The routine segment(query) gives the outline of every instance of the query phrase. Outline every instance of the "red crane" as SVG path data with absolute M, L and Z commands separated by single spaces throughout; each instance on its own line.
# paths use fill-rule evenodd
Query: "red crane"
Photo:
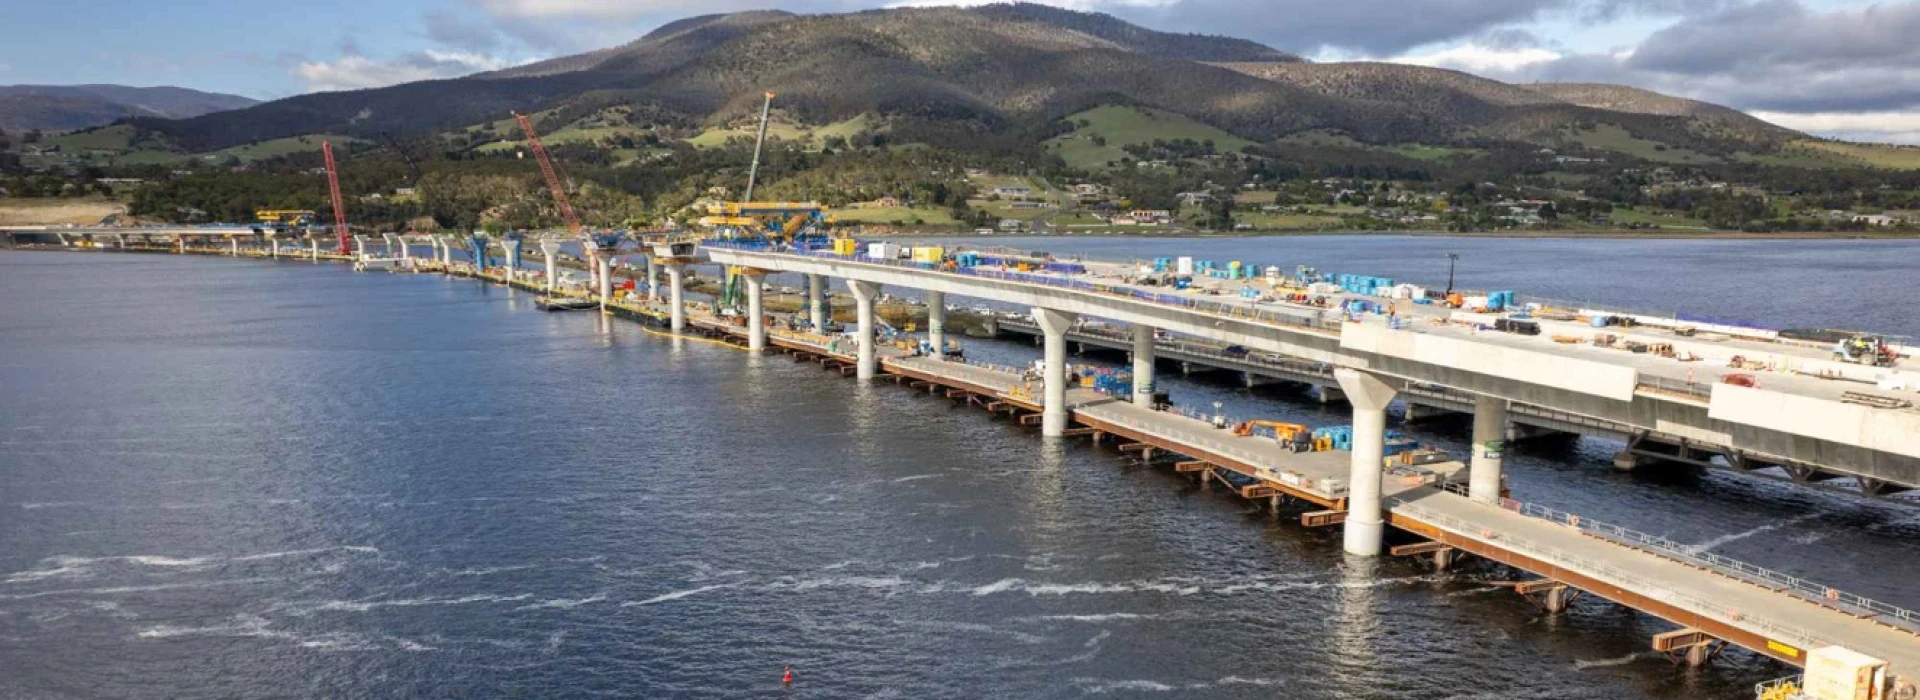
M 529 118 L 517 112 L 512 112 L 527 139 L 531 149 L 534 153 L 559 210 L 573 234 L 578 235 L 582 233 L 583 228 L 557 175 L 547 151 L 538 136 Z
M 338 254 L 347 256 L 350 252 L 348 222 L 338 181 L 337 171 L 330 142 L 323 140 L 323 154 L 326 168 L 338 242 Z

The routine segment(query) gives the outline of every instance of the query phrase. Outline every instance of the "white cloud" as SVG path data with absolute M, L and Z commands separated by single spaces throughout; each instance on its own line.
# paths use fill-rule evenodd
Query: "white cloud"
M 1920 113 L 1901 111 L 1867 112 L 1823 112 L 1801 113 L 1756 110 L 1751 112 L 1755 117 L 1793 129 L 1827 137 L 1861 141 L 1874 141 L 1920 145 Z
M 1426 53 L 1410 53 L 1385 60 L 1393 62 L 1460 70 L 1478 74 L 1494 74 L 1518 72 L 1532 66 L 1562 59 L 1562 54 L 1545 48 L 1531 47 L 1503 49 L 1492 48 L 1470 43 L 1450 48 Z
M 506 68 L 523 63 L 470 52 L 428 50 L 407 54 L 388 60 L 375 60 L 359 55 L 347 55 L 333 62 L 303 61 L 293 68 L 294 75 L 304 82 L 310 92 L 375 88 L 406 82 L 457 77 L 474 73 Z

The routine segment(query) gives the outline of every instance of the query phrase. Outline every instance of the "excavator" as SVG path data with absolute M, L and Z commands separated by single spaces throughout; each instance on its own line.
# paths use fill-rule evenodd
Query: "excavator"
M 1243 437 L 1266 434 L 1270 432 L 1281 446 L 1294 452 L 1303 452 L 1312 451 L 1312 430 L 1305 425 L 1274 421 L 1260 420 L 1250 420 L 1235 425 L 1232 430 L 1232 434 Z

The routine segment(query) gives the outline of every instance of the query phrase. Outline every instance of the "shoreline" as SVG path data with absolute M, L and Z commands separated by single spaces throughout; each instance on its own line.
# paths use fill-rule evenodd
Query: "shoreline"
M 1498 231 L 1459 232 L 1439 231 L 1258 231 L 1212 232 L 1170 229 L 1166 230 L 1127 232 L 1062 232 L 1044 233 L 1032 232 L 979 234 L 971 232 L 903 232 L 875 234 L 874 238 L 962 238 L 966 239 L 1027 238 L 1239 238 L 1327 236 L 1402 236 L 1444 238 L 1669 240 L 1920 240 L 1920 232 L 1820 232 L 1667 231 L 1595 230 Z

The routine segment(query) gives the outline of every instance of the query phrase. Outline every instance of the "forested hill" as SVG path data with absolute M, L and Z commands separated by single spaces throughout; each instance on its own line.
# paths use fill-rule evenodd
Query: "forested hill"
M 95 84 L 66 86 L 46 85 L 0 85 L 0 131 L 67 131 L 106 124 L 129 117 L 186 118 L 259 104 L 256 100 L 239 96 L 204 92 L 176 87 L 133 87 L 118 85 Z
M 1243 39 L 1159 32 L 1106 16 L 1024 3 L 963 8 L 899 8 L 827 16 L 768 11 L 702 16 L 674 22 L 624 46 L 458 79 L 420 82 L 378 89 L 306 95 L 187 120 L 137 120 L 134 125 L 195 153 L 304 134 L 333 133 L 372 139 L 388 133 L 424 134 L 498 120 L 512 110 L 582 113 L 609 106 L 642 107 L 667 122 L 694 128 L 723 124 L 755 110 L 761 91 L 777 92 L 784 111 L 794 119 L 822 125 L 863 115 L 908 121 L 957 134 L 1043 135 L 1051 121 L 1102 104 L 1127 104 L 1173 112 L 1257 143 L 1307 132 L 1333 131 L 1367 143 L 1459 144 L 1482 139 L 1537 141 L 1568 129 L 1614 124 L 1638 137 L 1707 152 L 1770 147 L 1799 136 L 1729 110 L 1670 98 L 1629 100 L 1588 86 L 1553 87 L 1509 85 L 1450 71 L 1411 66 L 1359 63 L 1313 64 L 1273 48 Z

